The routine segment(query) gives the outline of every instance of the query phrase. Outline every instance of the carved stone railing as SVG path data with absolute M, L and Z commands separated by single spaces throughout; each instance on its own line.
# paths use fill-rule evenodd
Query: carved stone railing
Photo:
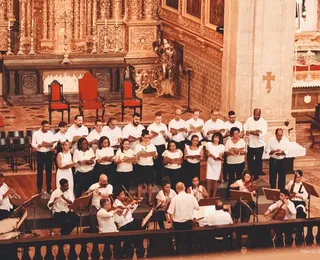
M 30 239 L 9 240 L 0 242 L 0 259 L 8 259 L 12 260 L 17 259 L 67 259 L 71 260 L 76 259 L 106 259 L 107 250 L 105 245 L 117 243 L 126 239 L 145 239 L 149 240 L 149 246 L 147 252 L 149 257 L 164 255 L 172 255 L 173 253 L 171 242 L 174 236 L 186 236 L 193 241 L 193 248 L 191 251 L 198 253 L 217 251 L 214 242 L 216 237 L 223 237 L 228 244 L 228 249 L 238 250 L 244 246 L 248 248 L 253 248 L 272 247 L 272 242 L 270 234 L 272 229 L 279 231 L 285 231 L 306 230 L 303 243 L 310 244 L 319 244 L 320 240 L 320 218 L 315 219 L 306 219 L 287 221 L 279 221 L 260 223 L 253 223 L 229 225 L 214 227 L 201 228 L 197 227 L 192 230 L 186 231 L 162 230 L 131 231 L 118 233 L 78 235 L 55 237 L 45 237 Z M 313 227 L 318 227 L 318 231 L 316 235 L 313 232 Z M 244 245 L 241 238 L 246 235 L 246 242 Z

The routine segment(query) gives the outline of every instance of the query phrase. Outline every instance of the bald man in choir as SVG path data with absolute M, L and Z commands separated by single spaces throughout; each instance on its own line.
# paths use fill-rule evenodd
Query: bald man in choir
M 248 142 L 247 157 L 249 171 L 253 173 L 254 177 L 254 180 L 258 180 L 259 175 L 263 175 L 262 170 L 262 158 L 264 150 L 264 144 L 265 146 L 264 140 L 265 134 L 266 136 L 268 126 L 266 120 L 261 117 L 261 110 L 257 107 L 253 112 L 253 116 L 247 119 L 244 125 L 244 130 L 245 134 L 248 138 Z
M 60 235 L 69 235 L 72 231 L 79 223 L 79 216 L 74 213 L 74 212 L 70 210 L 72 204 L 74 200 L 74 196 L 73 191 L 69 190 L 69 185 L 67 180 L 63 178 L 59 181 L 60 187 L 53 192 L 48 203 L 48 209 L 52 210 L 54 219 L 56 219 L 60 227 Z

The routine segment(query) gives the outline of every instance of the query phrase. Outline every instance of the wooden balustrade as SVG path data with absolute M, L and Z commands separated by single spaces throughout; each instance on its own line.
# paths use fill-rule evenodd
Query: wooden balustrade
M 188 236 L 193 240 L 194 252 L 199 253 L 217 251 L 214 241 L 216 237 L 223 237 L 226 242 L 230 242 L 228 248 L 230 249 L 240 249 L 243 245 L 242 239 L 243 234 L 247 237 L 245 245 L 249 248 L 259 248 L 272 246 L 272 241 L 270 236 L 270 230 L 275 229 L 278 231 L 294 231 L 298 229 L 305 230 L 304 239 L 304 243 L 309 244 L 320 244 L 320 218 L 313 219 L 303 219 L 287 221 L 277 221 L 261 223 L 250 223 L 201 228 L 197 227 L 190 231 L 157 230 L 132 231 L 116 233 L 100 234 L 86 234 L 56 237 L 43 237 L 31 239 L 23 239 L 0 241 L 0 259 L 8 259 L 12 260 L 17 259 L 27 260 L 44 259 L 67 259 L 71 260 L 76 259 L 107 259 L 109 252 L 105 245 L 117 243 L 126 239 L 147 239 L 149 243 L 148 252 L 148 257 L 173 254 L 171 242 L 173 237 L 178 236 Z

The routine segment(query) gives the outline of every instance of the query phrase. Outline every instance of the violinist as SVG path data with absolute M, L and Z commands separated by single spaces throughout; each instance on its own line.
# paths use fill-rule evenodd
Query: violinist
M 100 202 L 100 208 L 97 214 L 97 217 L 99 229 L 99 233 L 115 232 L 119 232 L 116 225 L 116 219 L 114 218 L 114 214 L 121 214 L 122 210 L 121 208 L 113 208 L 110 200 L 108 199 L 101 199 Z
M 250 171 L 246 170 L 242 173 L 242 178 L 230 185 L 230 188 L 239 188 L 239 191 L 244 192 L 250 192 L 254 197 L 256 194 L 253 178 L 254 179 L 253 175 Z M 241 213 L 242 211 L 241 221 L 244 222 L 249 222 L 251 213 L 249 209 L 245 206 L 244 206 L 239 202 L 237 202 L 233 208 L 233 211 L 232 209 L 234 219 L 238 220 L 240 216 L 240 206 L 242 206 Z M 251 201 L 252 202 L 248 202 L 248 204 L 252 210 L 254 210 L 256 205 L 255 206 L 255 202 Z
M 208 193 L 205 188 L 204 186 L 200 185 L 200 181 L 198 176 L 196 176 L 192 178 L 192 186 L 191 186 L 187 189 L 187 193 L 194 195 L 197 200 L 198 201 L 202 199 L 208 198 L 209 197 Z
M 164 220 L 168 220 L 166 216 L 167 212 L 166 212 L 168 208 L 173 197 L 177 195 L 175 191 L 172 188 L 171 190 L 170 178 L 168 177 L 164 177 L 163 180 L 163 189 L 159 191 L 156 197 L 157 201 L 157 205 L 161 204 L 161 206 L 157 212 L 157 216 L 158 222 L 160 229 L 164 229 L 165 228 L 164 224 Z

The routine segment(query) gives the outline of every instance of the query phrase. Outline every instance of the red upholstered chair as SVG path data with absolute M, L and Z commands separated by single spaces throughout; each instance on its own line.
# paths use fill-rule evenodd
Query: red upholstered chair
M 139 108 L 140 110 L 141 120 L 142 118 L 142 99 L 138 98 L 135 93 L 134 85 L 131 80 L 125 80 L 123 85 L 123 89 L 121 99 L 122 103 L 121 108 L 122 106 L 122 122 L 124 119 L 124 110 L 125 108 L 129 108 L 134 109 L 134 112 L 136 112 L 136 108 Z
M 64 111 L 68 111 L 68 123 L 70 123 L 70 103 L 64 99 L 63 94 L 63 85 L 58 82 L 59 81 L 54 80 L 48 87 L 49 93 L 49 109 L 48 107 L 49 113 L 49 122 L 51 125 L 51 121 L 52 117 L 51 114 L 53 111 L 57 111 L 62 113 L 62 121 L 64 116 Z
M 103 120 L 105 112 L 105 98 L 101 96 L 100 95 L 98 91 L 98 80 L 91 75 L 92 74 L 88 72 L 84 74 L 83 78 L 79 79 L 79 110 L 81 115 L 84 116 L 84 110 L 96 110 L 96 117 L 98 120 L 98 112 L 100 108 L 102 111 L 101 119 Z

